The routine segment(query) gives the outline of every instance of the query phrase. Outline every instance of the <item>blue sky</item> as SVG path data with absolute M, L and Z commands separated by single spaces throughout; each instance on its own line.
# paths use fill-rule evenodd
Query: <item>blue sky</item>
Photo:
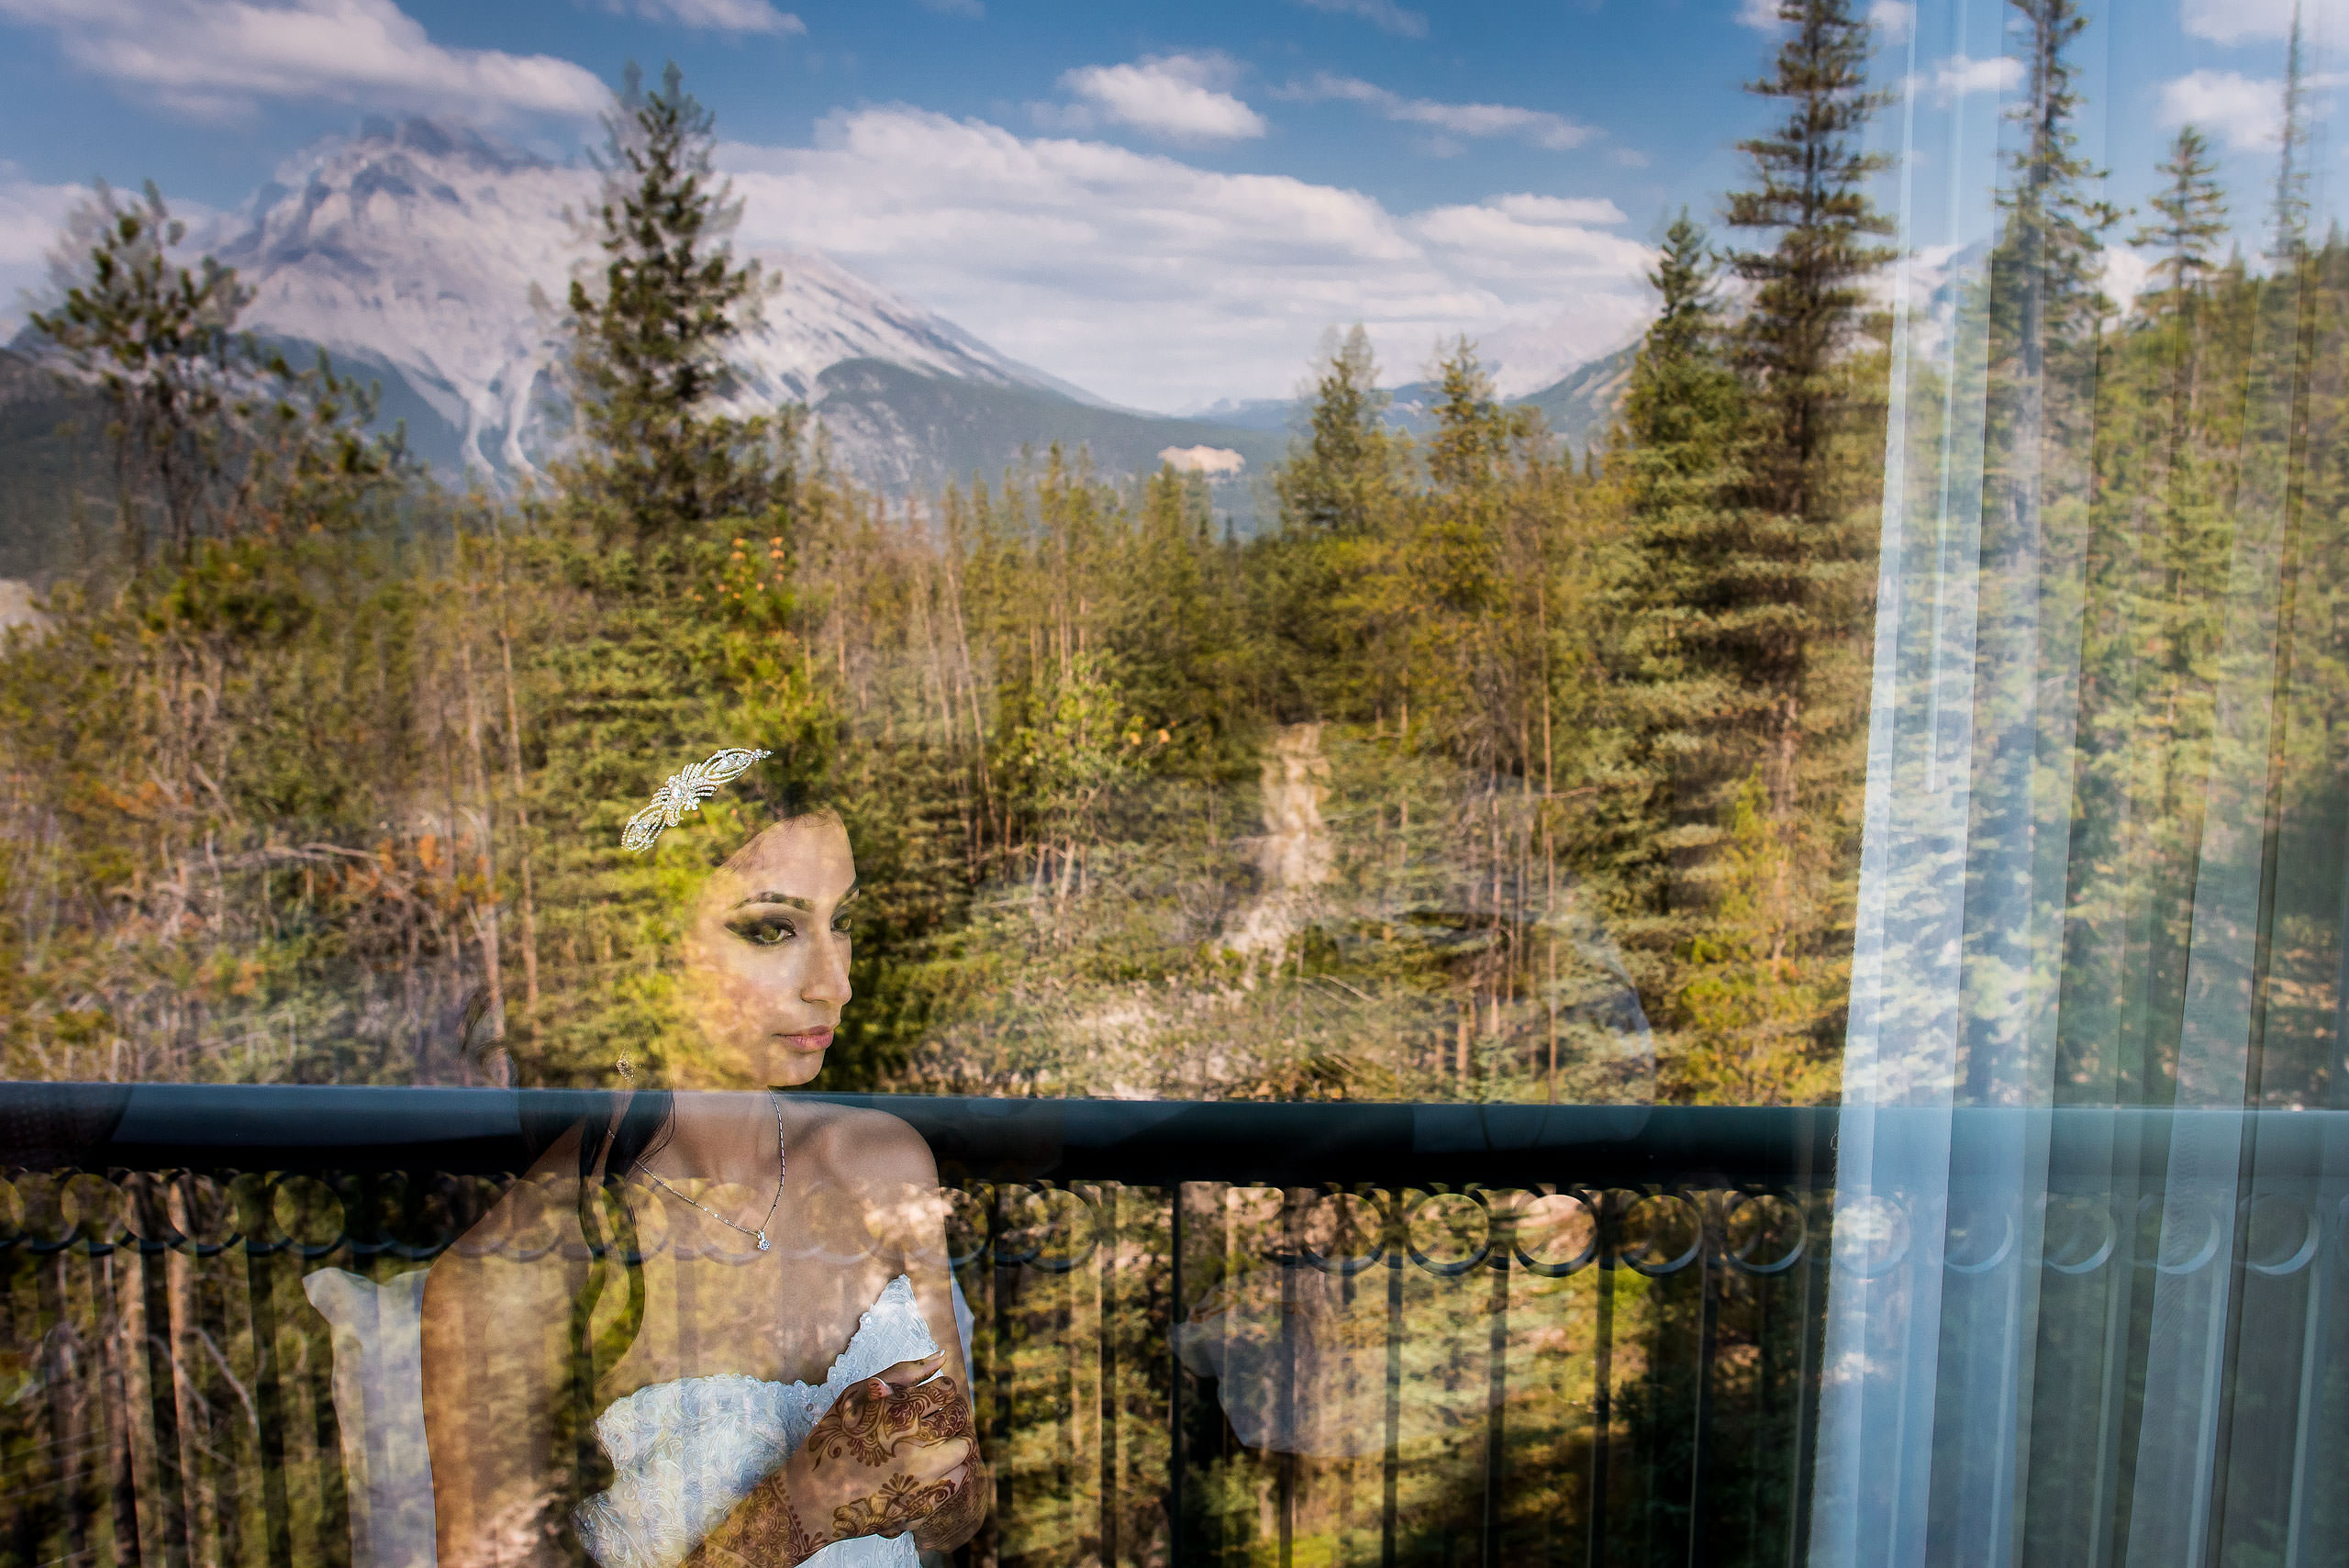
M 1769 112 L 1737 87 L 1763 68 L 1773 33 L 1756 0 L 1559 0 L 1432 5 L 1397 0 L 1199 0 L 1184 6 L 1015 5 L 1009 0 L 0 0 L 0 291 L 29 284 L 74 185 L 98 173 L 123 184 L 151 176 L 190 211 L 233 209 L 290 153 L 373 112 L 458 117 L 557 158 L 593 139 L 595 110 L 625 60 L 676 61 L 716 115 L 748 211 L 745 242 L 812 245 L 1035 364 L 1120 400 L 1165 409 L 1289 391 L 1329 325 L 1365 319 L 1395 380 L 1417 373 L 1444 333 L 1476 336 L 1518 391 L 1637 330 L 1648 244 L 1680 204 L 1708 214 L 1741 172 L 1731 144 Z M 2139 201 L 2168 128 L 2191 114 L 2221 143 L 2244 215 L 2254 219 L 2290 0 L 2135 0 L 2108 6 L 2078 51 L 2090 83 L 2089 145 L 2113 165 L 2115 197 Z M 1997 0 L 1878 0 L 1881 77 L 1907 94 L 1877 128 L 1888 149 L 1913 125 L 1912 237 L 1920 248 L 1958 244 L 1980 232 L 2000 99 L 2017 85 Z M 2349 0 L 2309 0 L 2321 83 L 2332 82 L 2326 42 Z

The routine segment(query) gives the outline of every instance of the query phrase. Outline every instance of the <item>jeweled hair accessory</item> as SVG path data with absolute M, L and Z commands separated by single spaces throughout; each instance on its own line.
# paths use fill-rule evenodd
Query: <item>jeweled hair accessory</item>
M 624 850 L 640 852 L 651 849 L 663 829 L 679 825 L 685 814 L 696 811 L 725 784 L 772 753 L 765 750 L 727 749 L 686 767 L 666 780 L 654 794 L 650 804 L 633 816 L 625 826 L 621 840 Z

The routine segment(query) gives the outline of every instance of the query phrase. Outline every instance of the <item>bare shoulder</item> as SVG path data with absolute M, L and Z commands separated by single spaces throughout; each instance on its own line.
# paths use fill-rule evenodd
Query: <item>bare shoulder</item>
M 537 1296 L 565 1296 L 573 1287 L 568 1255 L 577 1251 L 578 1223 L 575 1209 L 577 1133 L 573 1130 L 557 1140 L 430 1266 L 421 1307 L 428 1325 L 454 1312 L 475 1323 L 496 1320 L 472 1318 L 479 1307 L 520 1306 L 520 1299 Z
M 808 1099 L 791 1102 L 801 1128 L 794 1145 L 834 1179 L 844 1183 L 932 1185 L 938 1181 L 934 1158 L 925 1140 L 906 1120 L 884 1111 Z

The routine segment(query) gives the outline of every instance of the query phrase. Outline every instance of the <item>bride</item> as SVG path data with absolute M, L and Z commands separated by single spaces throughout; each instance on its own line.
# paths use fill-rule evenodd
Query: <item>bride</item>
M 600 1568 L 905 1564 L 966 1541 L 983 1518 L 992 1483 L 976 1445 L 933 1163 L 924 1141 L 897 1118 L 775 1094 L 639 1088 L 561 1130 L 532 1169 L 432 1271 L 423 1296 L 423 1387 L 440 1568 L 594 1562 Z M 685 934 L 685 1001 L 699 1037 L 690 1056 L 699 1084 L 805 1084 L 818 1074 L 845 1004 L 856 873 L 846 832 L 836 814 L 814 809 L 773 819 L 715 870 L 693 904 Z M 642 849 L 765 752 L 729 751 L 678 773 L 631 824 L 623 842 Z

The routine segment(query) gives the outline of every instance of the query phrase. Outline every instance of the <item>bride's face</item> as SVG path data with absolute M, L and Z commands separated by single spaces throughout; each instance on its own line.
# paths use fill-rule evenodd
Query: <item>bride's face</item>
M 837 817 L 822 813 L 777 824 L 764 830 L 714 874 L 696 906 L 686 935 L 686 1005 L 709 1051 L 708 1075 L 717 1082 L 787 1085 L 807 1083 L 820 1070 L 843 1007 L 850 1001 L 848 913 L 855 897 L 855 869 L 846 832 Z

